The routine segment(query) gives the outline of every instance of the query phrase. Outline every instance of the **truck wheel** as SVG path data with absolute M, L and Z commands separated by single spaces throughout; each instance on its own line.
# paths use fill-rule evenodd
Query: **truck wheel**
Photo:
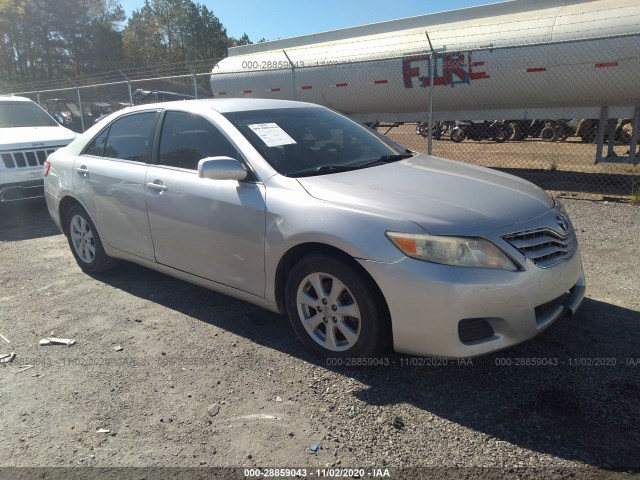
M 288 277 L 285 290 L 285 300 L 288 316 L 297 335 L 307 348 L 324 358 L 337 357 L 359 358 L 372 356 L 381 352 L 391 344 L 391 330 L 387 311 L 381 299 L 375 292 L 377 290 L 363 274 L 345 262 L 327 255 L 311 255 L 300 260 L 292 269 Z
M 455 127 L 452 131 L 450 135 L 451 140 L 456 143 L 460 143 L 466 138 L 466 134 L 464 130 L 460 127 Z
M 590 126 L 586 128 L 585 128 L 581 135 L 581 139 L 582 143 L 585 143 L 590 144 L 595 142 L 597 138 L 597 131 L 596 127 Z
M 116 265 L 118 261 L 108 256 L 104 250 L 96 228 L 91 219 L 84 209 L 80 205 L 76 204 L 69 208 L 66 215 L 66 229 L 69 246 L 78 264 L 82 270 L 88 273 L 96 273 L 107 270 Z
M 499 143 L 503 143 L 508 140 L 512 133 L 511 129 L 507 124 L 503 124 L 496 127 L 497 128 L 492 138 L 495 142 Z
M 548 142 L 554 142 L 558 140 L 558 131 L 555 127 L 551 126 L 547 126 L 542 129 L 542 130 L 540 134 L 540 137 L 543 141 Z
M 510 140 L 515 141 L 521 141 L 525 139 L 527 135 L 525 130 L 522 125 L 518 122 L 514 122 L 510 124 L 511 132 Z
M 624 120 L 620 125 L 617 130 L 616 135 L 616 141 L 625 144 L 629 144 L 632 137 L 633 129 L 631 120 Z

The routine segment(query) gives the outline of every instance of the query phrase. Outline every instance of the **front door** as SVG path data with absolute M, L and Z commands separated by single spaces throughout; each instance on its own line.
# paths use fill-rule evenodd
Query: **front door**
M 211 121 L 201 116 L 185 112 L 169 111 L 165 114 L 159 146 L 158 166 L 149 166 L 146 177 L 148 215 L 156 261 L 161 264 L 263 297 L 265 286 L 264 260 L 265 198 L 263 185 L 254 181 L 211 180 L 199 178 L 196 165 L 200 159 L 213 156 L 228 156 L 241 161 L 241 157 L 233 145 Z

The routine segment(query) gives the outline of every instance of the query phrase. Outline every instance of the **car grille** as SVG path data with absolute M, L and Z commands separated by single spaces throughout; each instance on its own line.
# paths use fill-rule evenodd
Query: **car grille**
M 4 165 L 7 169 L 18 168 L 26 168 L 43 165 L 48 156 L 60 147 L 54 147 L 46 149 L 35 149 L 5 152 L 0 153 L 0 156 Z
M 550 229 L 542 229 L 538 230 L 527 231 L 503 236 L 504 239 L 526 256 L 537 266 L 543 268 L 548 268 L 558 264 L 570 258 L 576 250 L 577 244 L 576 238 L 573 230 L 564 235 Z

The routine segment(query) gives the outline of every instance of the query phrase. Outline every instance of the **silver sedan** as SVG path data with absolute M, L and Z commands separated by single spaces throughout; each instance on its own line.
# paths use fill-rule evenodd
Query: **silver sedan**
M 523 342 L 579 307 L 586 289 L 578 243 L 570 220 L 562 206 L 541 189 L 519 178 L 496 171 L 415 153 L 329 109 L 305 103 L 250 99 L 186 101 L 135 107 L 112 114 L 50 157 L 45 165 L 46 200 L 50 214 L 67 238 L 78 265 L 86 272 L 99 272 L 113 267 L 118 260 L 128 260 L 287 315 L 300 339 L 308 348 L 325 357 L 370 357 L 392 347 L 399 352 L 455 358 L 482 355 Z

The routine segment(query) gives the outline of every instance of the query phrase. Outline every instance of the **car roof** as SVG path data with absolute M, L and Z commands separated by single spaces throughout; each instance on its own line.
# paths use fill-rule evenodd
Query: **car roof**
M 316 107 L 321 108 L 316 105 L 304 102 L 270 99 L 242 98 L 237 99 L 231 98 L 229 99 L 215 99 L 181 100 L 169 102 L 151 103 L 132 107 L 127 111 L 147 110 L 151 108 L 173 108 L 181 110 L 189 110 L 193 107 L 200 109 L 207 107 L 222 113 L 257 110 L 308 107 Z
M 11 95 L 9 96 L 0 96 L 0 102 L 5 101 L 10 101 L 14 102 L 18 101 L 23 102 L 32 102 L 34 101 L 26 97 L 16 96 Z

